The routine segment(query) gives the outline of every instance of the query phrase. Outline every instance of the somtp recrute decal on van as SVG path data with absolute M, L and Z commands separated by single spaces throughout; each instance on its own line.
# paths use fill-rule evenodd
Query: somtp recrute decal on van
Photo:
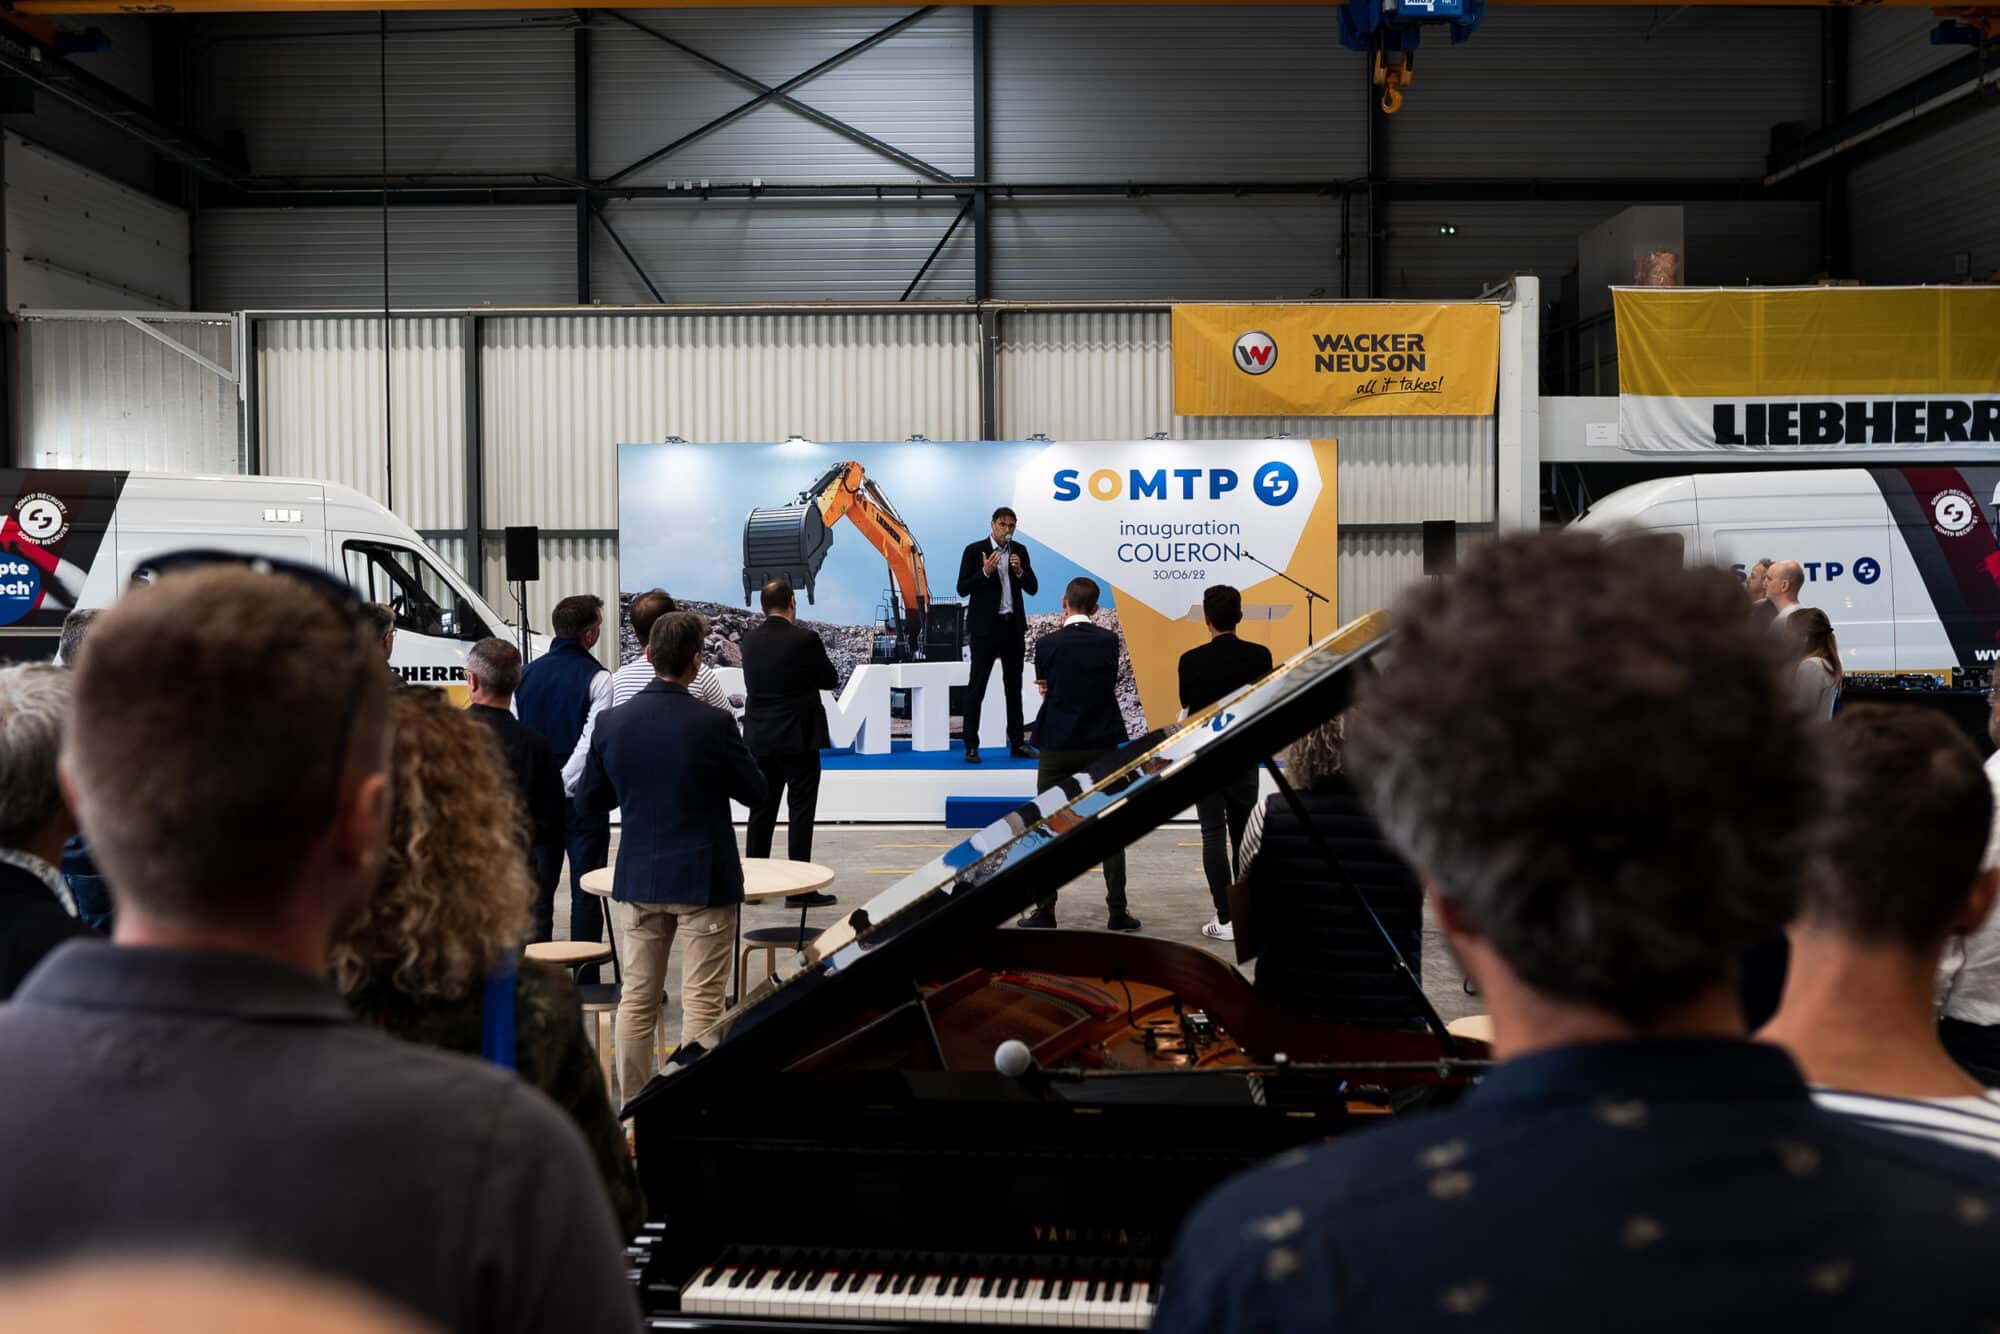
M 1709 562 L 1743 571 L 1760 558 L 1797 560 L 1806 572 L 1801 602 L 1824 610 L 1835 626 L 1846 671 L 1933 673 L 1962 685 L 1984 679 L 2000 659 L 2000 467 L 1911 466 L 1704 474 L 1663 479 L 1626 487 L 1593 504 L 1576 525 L 1600 530 L 1623 526 L 1679 535 L 1688 563 Z
M 463 703 L 465 655 L 474 642 L 491 634 L 517 640 L 515 631 L 398 517 L 357 491 L 336 484 L 302 479 L 0 468 L 0 630 L 4 657 L 49 656 L 68 610 L 109 606 L 127 586 L 134 570 L 152 556 L 187 548 L 217 548 L 283 558 L 324 568 L 350 581 L 365 598 L 391 606 L 398 618 L 392 663 L 406 681 L 446 688 Z

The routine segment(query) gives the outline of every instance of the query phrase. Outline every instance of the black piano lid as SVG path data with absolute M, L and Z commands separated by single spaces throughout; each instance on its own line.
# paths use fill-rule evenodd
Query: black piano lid
M 1152 732 L 996 821 L 878 894 L 809 943 L 803 959 L 771 976 L 668 1065 L 626 1108 L 625 1114 L 731 1071 L 769 1073 L 830 1013 L 853 1013 L 910 1000 L 912 982 L 950 944 L 990 931 L 1191 806 L 1225 776 L 1252 767 L 1347 707 L 1360 668 L 1388 642 L 1388 617 L 1372 612 L 1329 635 L 1261 680 L 1191 716 L 1174 729 Z

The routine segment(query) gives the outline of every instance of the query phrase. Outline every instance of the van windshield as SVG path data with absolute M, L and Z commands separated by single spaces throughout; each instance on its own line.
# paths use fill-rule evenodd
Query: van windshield
M 346 576 L 364 598 L 389 606 L 395 614 L 397 630 L 426 636 L 475 641 L 486 637 L 492 632 L 470 602 L 463 598 L 428 557 L 412 549 L 382 542 L 347 541 L 343 550 Z

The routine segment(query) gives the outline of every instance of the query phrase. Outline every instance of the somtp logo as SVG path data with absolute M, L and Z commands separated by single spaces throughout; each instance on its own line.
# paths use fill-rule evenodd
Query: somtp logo
M 1249 375 L 1262 375 L 1274 367 L 1278 357 L 1278 351 L 1275 341 L 1268 333 L 1258 330 L 1252 330 L 1239 335 L 1233 347 L 1233 358 L 1238 369 Z
M 45 493 L 32 493 L 22 499 L 16 508 L 16 519 L 24 538 L 38 545 L 48 545 L 60 540 L 68 531 L 67 508 L 59 498 Z
M 1970 531 L 1978 522 L 1977 504 L 1967 492 L 1954 488 L 1939 493 L 1931 503 L 1935 531 L 1947 536 L 1960 536 Z
M 1092 499 L 1107 502 L 1128 498 L 1133 501 L 1152 500 L 1215 501 L 1238 489 L 1241 479 L 1233 468 L 1168 468 L 1097 469 L 1085 477 L 1080 469 L 1066 468 L 1053 472 L 1051 499 L 1062 502 L 1075 501 L 1087 493 Z M 1252 490 L 1258 499 L 1269 506 L 1283 506 L 1299 496 L 1300 483 L 1297 471 L 1285 461 L 1271 461 L 1259 465 L 1253 473 Z

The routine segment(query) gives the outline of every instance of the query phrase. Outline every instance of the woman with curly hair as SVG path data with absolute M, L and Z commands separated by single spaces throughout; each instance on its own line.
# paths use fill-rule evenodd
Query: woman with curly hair
M 592 1147 L 625 1236 L 634 1235 L 644 1221 L 643 1201 L 632 1164 L 583 1029 L 580 1006 L 569 978 L 559 969 L 517 958 L 530 927 L 534 887 L 527 869 L 525 817 L 489 728 L 451 705 L 441 691 L 403 690 L 393 695 L 393 806 L 383 879 L 365 911 L 334 941 L 330 962 L 333 979 L 359 1017 L 402 1038 L 478 1056 L 483 1048 L 490 980 L 513 973 L 514 1064 L 520 1074 L 570 1112 Z

